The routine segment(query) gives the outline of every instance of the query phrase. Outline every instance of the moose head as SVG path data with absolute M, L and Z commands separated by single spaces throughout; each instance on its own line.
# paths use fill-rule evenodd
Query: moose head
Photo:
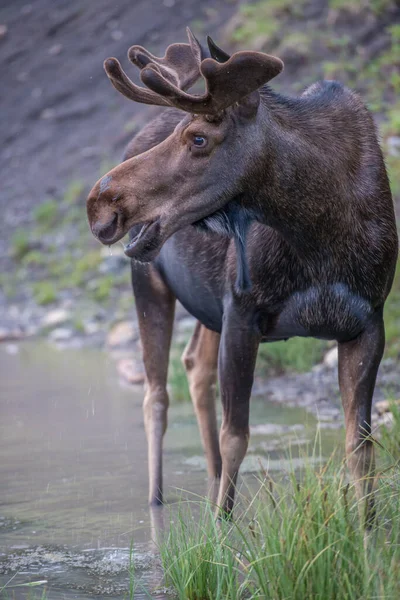
M 140 231 L 125 248 L 126 256 L 145 262 L 153 260 L 166 240 L 179 229 L 202 220 L 220 210 L 229 202 L 245 193 L 262 140 L 259 133 L 260 109 L 260 97 L 259 88 L 281 72 L 283 64 L 278 58 L 259 52 L 237 52 L 230 57 L 209 38 L 207 52 L 188 29 L 189 44 L 170 44 L 163 58 L 156 57 L 140 46 L 130 47 L 128 58 L 140 69 L 140 78 L 145 87 L 137 86 L 128 78 L 117 59 L 111 57 L 105 61 L 104 68 L 113 86 L 126 97 L 137 102 L 179 109 L 186 113 L 169 137 L 149 150 L 129 159 L 113 169 L 99 180 L 90 192 L 87 202 L 88 218 L 92 232 L 103 244 L 110 245 L 118 241 L 135 225 L 142 225 Z M 201 76 L 204 80 L 206 90 L 201 96 L 186 92 Z

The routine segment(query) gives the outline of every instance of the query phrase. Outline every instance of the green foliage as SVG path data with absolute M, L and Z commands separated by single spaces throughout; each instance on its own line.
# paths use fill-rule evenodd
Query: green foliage
M 381 15 L 390 8 L 394 6 L 394 0 L 329 0 L 329 7 L 334 10 L 344 10 L 353 14 L 357 14 L 364 10 L 368 10 L 377 16 Z
M 182 363 L 181 358 L 185 345 L 183 344 L 176 344 L 171 347 L 168 376 L 168 382 L 170 395 L 172 400 L 179 403 L 180 402 L 190 401 L 190 393 L 185 369 Z
M 400 263 L 398 262 L 392 290 L 385 304 L 384 312 L 384 316 L 386 340 L 385 356 L 388 356 L 397 358 L 400 354 Z
M 33 215 L 35 220 L 39 226 L 42 231 L 48 231 L 51 227 L 55 225 L 59 211 L 59 206 L 57 200 L 47 200 L 36 207 L 33 211 Z
M 21 260 L 21 262 L 25 267 L 32 266 L 42 266 L 46 264 L 46 256 L 41 251 L 37 250 L 30 250 L 25 254 Z
M 391 189 L 393 196 L 398 199 L 400 198 L 400 156 L 389 156 L 387 159 L 387 166 Z
M 392 467 L 379 476 L 377 499 L 377 520 L 368 545 L 364 543 L 365 534 L 359 519 L 359 507 L 352 488 L 347 482 L 347 470 L 332 458 L 316 471 L 308 461 L 300 472 L 291 469 L 284 481 L 277 483 L 266 476 L 255 499 L 240 498 L 233 522 L 216 525 L 211 504 L 192 503 L 175 518 L 166 538 L 161 541 L 160 549 L 166 584 L 172 586 L 179 599 L 262 599 L 285 600 L 324 599 L 397 598 L 400 584 L 400 480 L 398 468 Z
M 91 294 L 94 300 L 101 303 L 108 300 L 114 287 L 114 277 L 111 275 L 103 275 L 100 279 L 95 281 L 93 286 L 91 290 Z
M 297 337 L 284 342 L 265 343 L 260 345 L 258 355 L 256 368 L 259 374 L 275 373 L 279 374 L 290 371 L 304 372 L 310 370 L 312 366 L 320 361 L 327 346 L 323 341 L 310 338 L 305 338 Z
M 38 281 L 32 284 L 33 297 L 37 304 L 42 305 L 49 304 L 56 301 L 57 297 L 56 289 L 55 284 L 48 280 Z
M 276 375 L 288 372 L 305 372 L 311 369 L 316 363 L 320 362 L 327 347 L 326 342 L 316 339 L 299 337 L 291 339 L 286 342 L 260 343 L 256 367 L 256 373 L 261 376 Z M 190 401 L 190 393 L 186 373 L 181 358 L 185 344 L 176 344 L 171 347 L 168 380 L 171 400 L 178 402 Z
M 382 127 L 382 132 L 384 136 L 393 135 L 400 136 L 400 101 L 397 101 L 386 113 L 386 118 L 385 122 Z M 400 83 L 400 75 L 397 71 L 392 74 L 393 79 L 397 77 Z M 399 87 L 399 94 L 400 92 L 400 85 Z
M 241 5 L 240 10 L 241 15 L 239 22 L 232 35 L 233 40 L 247 45 L 249 47 L 256 47 L 266 43 L 271 42 L 280 31 L 280 23 L 279 18 L 286 14 L 294 17 L 301 16 L 305 0 L 300 0 L 296 3 L 289 0 L 263 0 L 254 4 L 249 4 Z
M 31 247 L 30 239 L 28 232 L 24 229 L 17 229 L 12 236 L 11 241 L 11 252 L 12 256 L 18 260 L 21 260 L 29 251 Z
M 75 262 L 74 267 L 74 273 L 76 273 L 83 276 L 97 270 L 102 261 L 101 255 L 99 250 L 87 251 L 80 259 Z
M 70 183 L 66 190 L 64 194 L 64 198 L 63 199 L 65 204 L 70 206 L 71 205 L 76 204 L 81 197 L 85 188 L 83 181 L 79 180 L 75 180 Z
M 83 334 L 85 331 L 85 327 L 83 322 L 81 318 L 77 317 L 72 322 L 74 328 L 76 332 Z
M 174 526 L 170 528 L 166 540 L 161 544 L 160 551 L 167 586 L 172 586 L 179 599 L 208 600 L 224 600 L 242 597 L 241 591 L 242 587 L 239 582 L 239 563 L 231 546 L 229 538 L 230 528 L 222 524 L 220 528 L 214 518 L 210 505 L 205 503 L 200 506 L 200 517 L 196 516 L 195 520 L 198 525 L 194 526 L 193 516 L 190 510 L 190 505 L 183 505 Z

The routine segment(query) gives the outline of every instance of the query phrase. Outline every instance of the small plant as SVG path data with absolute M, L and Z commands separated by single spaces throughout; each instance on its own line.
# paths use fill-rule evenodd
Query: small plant
M 311 369 L 312 366 L 320 362 L 327 347 L 326 343 L 320 340 L 309 338 L 296 337 L 291 339 L 286 342 L 277 342 L 260 344 L 259 348 L 256 368 L 260 375 L 268 373 L 281 374 L 288 371 L 305 372 Z
M 28 253 L 31 248 L 31 244 L 28 232 L 23 229 L 17 229 L 14 233 L 11 239 L 11 250 L 12 256 L 18 260 L 20 260 Z
M 400 353 L 400 266 L 399 268 L 400 263 L 398 260 L 397 268 L 393 285 L 392 290 L 385 305 L 384 315 L 385 323 L 386 346 L 385 347 L 385 356 L 388 356 L 397 358 Z
M 34 283 L 32 287 L 33 293 L 33 297 L 36 303 L 40 305 L 44 305 L 52 303 L 56 301 L 57 295 L 55 285 L 50 281 L 47 280 L 43 281 L 38 281 Z
M 46 263 L 46 257 L 42 251 L 36 250 L 29 250 L 23 257 L 21 261 L 23 265 L 27 267 L 30 266 L 44 266 Z
M 91 291 L 93 297 L 97 302 L 102 303 L 108 300 L 114 287 L 114 279 L 113 275 L 103 276 L 103 277 L 97 281 L 95 281 Z
M 72 205 L 76 203 L 82 195 L 85 188 L 83 181 L 77 180 L 71 182 L 67 188 L 64 194 L 64 203 L 68 205 Z
M 33 214 L 35 220 L 39 226 L 42 231 L 46 231 L 52 227 L 56 222 L 57 217 L 59 208 L 56 200 L 47 200 L 39 205 L 34 209 Z
M 190 402 L 190 394 L 187 376 L 184 366 L 181 359 L 186 344 L 184 342 L 176 343 L 176 342 L 172 344 L 170 355 L 168 376 L 168 384 L 170 395 L 172 400 L 178 403 L 183 402 Z
M 179 599 L 208 600 L 219 600 L 238 599 L 242 597 L 242 586 L 239 580 L 241 569 L 229 536 L 233 528 L 225 523 L 217 524 L 214 518 L 212 506 L 208 503 L 202 503 L 200 507 L 200 516 L 192 514 L 191 505 L 182 504 L 178 515 L 166 538 L 160 546 L 161 559 L 165 575 L 165 583 L 174 589 Z

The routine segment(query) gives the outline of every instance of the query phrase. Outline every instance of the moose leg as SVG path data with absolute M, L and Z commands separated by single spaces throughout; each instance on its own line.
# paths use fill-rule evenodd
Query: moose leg
M 240 466 L 247 450 L 249 437 L 249 405 L 259 341 L 259 337 L 251 329 L 248 325 L 240 322 L 240 317 L 235 316 L 231 319 L 224 319 L 224 323 L 221 338 L 218 363 L 220 388 L 223 411 L 223 416 L 220 434 L 220 448 L 222 460 L 222 474 L 217 504 L 223 515 L 229 516 L 233 507 L 235 486 Z
M 373 393 L 378 369 L 384 350 L 385 338 L 382 311 L 378 311 L 370 322 L 364 332 L 351 342 L 339 343 L 339 382 L 345 415 L 346 433 L 346 452 L 349 468 L 356 487 L 356 492 L 359 499 L 366 497 L 364 518 L 367 526 L 372 524 L 374 513 L 374 505 L 371 493 L 374 486 L 374 476 L 375 462 L 373 442 L 370 437 L 371 427 L 371 409 Z
M 208 329 L 197 321 L 194 333 L 183 354 L 182 361 L 185 367 L 189 383 L 190 392 L 194 407 L 200 431 L 204 451 L 206 456 L 211 498 L 215 500 L 217 486 L 221 473 L 221 459 L 219 447 L 215 403 L 215 388 L 217 375 L 218 352 L 220 335 Z
M 136 308 L 138 317 L 146 378 L 144 402 L 143 406 L 145 427 L 148 445 L 149 493 L 149 504 L 154 505 L 161 504 L 163 500 L 162 487 L 162 448 L 163 438 L 167 425 L 167 413 L 169 401 L 166 387 L 170 345 L 171 341 L 175 304 L 175 298 L 152 265 L 140 265 L 132 263 L 132 283 L 136 301 Z

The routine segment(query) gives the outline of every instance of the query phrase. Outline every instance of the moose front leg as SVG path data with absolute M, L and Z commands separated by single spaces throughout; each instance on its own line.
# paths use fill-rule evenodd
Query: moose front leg
M 339 382 L 345 416 L 346 432 L 346 452 L 349 468 L 356 487 L 356 492 L 359 499 L 365 498 L 364 512 L 363 517 L 367 526 L 372 524 L 374 516 L 374 504 L 373 497 L 375 460 L 373 443 L 370 436 L 371 428 L 371 410 L 372 400 L 378 368 L 384 351 L 385 338 L 382 311 L 380 309 L 374 316 L 363 333 L 353 340 L 345 343 L 339 343 Z
M 136 303 L 136 308 L 138 317 L 146 378 L 145 389 L 145 396 L 143 405 L 144 421 L 148 447 L 149 493 L 149 503 L 152 507 L 163 503 L 162 453 L 163 439 L 167 426 L 167 415 L 169 400 L 166 387 L 170 346 L 174 316 L 175 298 L 166 286 L 153 265 L 143 265 L 136 263 L 132 263 L 132 282 Z
M 245 323 L 240 323 L 240 317 L 235 316 L 224 319 L 224 323 L 221 337 L 218 362 L 220 389 L 223 412 L 222 423 L 220 433 L 220 449 L 222 460 L 222 474 L 216 510 L 226 516 L 230 515 L 233 507 L 235 486 L 240 466 L 247 451 L 249 436 L 249 404 L 259 340 L 258 335 Z

